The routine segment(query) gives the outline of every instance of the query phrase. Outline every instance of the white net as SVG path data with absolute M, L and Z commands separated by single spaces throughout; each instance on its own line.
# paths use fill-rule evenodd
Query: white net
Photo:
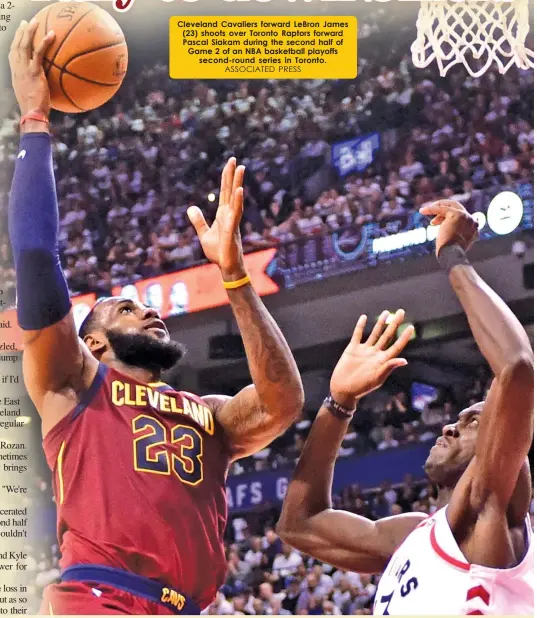
M 500 73 L 505 73 L 513 64 L 524 69 L 534 68 L 534 53 L 524 45 L 529 32 L 529 13 L 528 0 L 495 1 L 479 0 L 422 0 L 417 22 L 417 38 L 411 47 L 413 64 L 423 69 L 436 59 L 441 75 L 445 76 L 449 69 L 457 64 L 462 63 L 471 75 L 480 76 L 496 62 Z

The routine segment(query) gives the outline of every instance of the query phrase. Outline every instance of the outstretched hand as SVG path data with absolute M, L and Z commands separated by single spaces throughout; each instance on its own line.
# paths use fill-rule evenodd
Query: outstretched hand
M 348 407 L 353 407 L 358 399 L 379 388 L 393 371 L 398 368 L 407 365 L 407 361 L 399 356 L 412 337 L 414 330 L 414 326 L 408 326 L 392 345 L 390 345 L 404 320 L 405 312 L 401 309 L 396 312 L 392 322 L 386 327 L 386 321 L 390 312 L 384 311 L 381 315 L 367 340 L 362 343 L 363 333 L 368 319 L 364 314 L 359 318 L 350 342 L 341 357 L 333 372 L 330 384 L 330 391 L 337 402 Z
M 436 238 L 436 256 L 443 247 L 450 244 L 459 244 L 466 252 L 478 237 L 478 224 L 467 211 L 461 203 L 453 200 L 441 200 L 420 208 L 420 214 L 434 217 L 430 224 L 434 226 L 440 226 Z
M 240 279 L 246 275 L 243 260 L 243 253 L 240 232 L 240 223 L 243 211 L 243 182 L 245 169 L 243 165 L 237 167 L 235 158 L 230 158 L 222 172 L 219 204 L 213 224 L 209 227 L 199 207 L 190 207 L 186 213 L 195 229 L 206 257 L 220 267 L 224 280 L 230 281 Z

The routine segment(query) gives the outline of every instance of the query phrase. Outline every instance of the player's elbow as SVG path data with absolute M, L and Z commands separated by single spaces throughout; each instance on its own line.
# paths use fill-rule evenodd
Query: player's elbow
M 289 540 L 296 539 L 300 530 L 304 531 L 307 525 L 307 515 L 301 505 L 293 500 L 292 492 L 288 492 L 279 519 L 276 525 L 276 532 L 284 542 L 291 544 Z
M 288 407 L 286 415 L 289 419 L 289 425 L 299 421 L 301 419 L 304 406 L 305 402 L 305 397 L 301 381 L 293 390 L 292 397 L 292 403 Z
M 276 525 L 276 532 L 282 541 L 287 544 L 300 551 L 304 551 L 305 547 L 302 541 L 304 534 L 307 521 L 298 517 L 290 517 L 282 514 Z
M 292 424 L 298 422 L 301 418 L 305 400 L 304 391 L 300 379 L 295 383 L 288 385 L 283 395 L 279 396 L 277 402 L 268 408 L 270 414 L 279 424 L 282 432 L 286 431 Z
M 534 358 L 531 349 L 522 351 L 511 359 L 502 370 L 499 379 L 500 387 L 506 389 L 515 389 L 519 392 L 528 395 L 533 392 L 534 384 Z
M 315 546 L 312 546 L 309 536 L 301 532 L 295 528 L 290 528 L 282 526 L 278 523 L 276 527 L 276 532 L 283 543 L 302 553 L 312 556 L 315 552 Z
M 287 518 L 281 516 L 276 525 L 276 533 L 284 543 L 288 543 L 290 538 L 292 535 L 292 529 L 289 523 Z
M 289 389 L 289 395 L 290 399 L 288 407 L 289 407 L 289 413 L 296 421 L 301 416 L 305 401 L 305 396 L 302 381 L 298 374 L 297 377 L 290 382 Z

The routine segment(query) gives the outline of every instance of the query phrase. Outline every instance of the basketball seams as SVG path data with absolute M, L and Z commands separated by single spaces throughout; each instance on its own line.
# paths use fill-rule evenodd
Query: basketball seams
M 86 108 L 81 107 L 75 103 L 75 100 L 68 94 L 66 89 L 63 84 L 64 76 L 67 75 L 77 80 L 88 81 L 78 76 L 72 74 L 64 70 L 60 70 L 59 85 L 61 91 L 67 99 L 74 107 L 82 112 L 88 112 L 95 108 L 94 107 Z M 102 88 L 114 88 L 114 94 L 118 90 L 121 84 L 105 84 L 95 83 Z
M 74 99 L 67 93 L 66 89 L 63 84 L 64 76 L 67 75 L 81 81 L 89 82 L 90 81 L 84 78 L 77 75 L 73 74 L 66 70 L 55 66 L 56 69 L 60 71 L 59 82 L 59 86 L 61 91 L 66 98 L 75 108 L 81 112 L 89 112 L 94 108 L 88 108 L 88 109 L 81 107 L 75 103 Z M 114 94 L 118 90 L 122 83 L 110 84 L 104 84 L 96 82 L 90 82 L 102 87 L 103 88 L 115 88 Z
M 96 81 L 80 75 L 66 68 L 67 65 L 61 67 L 55 64 L 48 61 L 52 66 L 61 72 L 65 73 L 82 81 L 92 84 L 107 87 L 111 87 L 116 86 L 122 82 L 118 82 L 112 83 Z
M 125 40 L 121 42 L 107 44 L 99 47 L 84 51 L 72 56 L 65 64 L 62 70 L 65 70 L 69 73 L 81 79 L 85 79 L 77 75 L 68 69 L 69 64 L 75 60 L 86 55 L 100 51 L 104 49 L 108 49 L 120 46 L 125 46 L 127 53 L 128 51 Z M 118 83 L 112 84 L 100 84 L 103 85 L 116 85 L 122 81 L 121 78 Z M 92 81 L 87 79 L 85 81 Z M 101 83 L 99 82 L 92 82 L 95 83 Z
M 94 11 L 93 5 L 89 10 L 84 13 L 71 27 L 66 33 L 62 41 L 50 61 L 52 63 L 54 62 L 65 42 L 73 31 L 78 25 L 86 16 Z M 48 18 L 48 12 L 47 15 Z
M 59 84 L 60 88 L 62 92 L 66 98 L 74 107 L 82 112 L 85 112 L 90 110 L 85 110 L 85 109 L 78 106 L 68 94 L 65 89 L 63 83 L 63 78 L 65 73 L 62 71 L 60 71 Z
M 126 41 L 124 40 L 116 43 L 111 43 L 87 50 L 79 53 L 71 57 L 65 66 L 67 66 L 71 61 L 87 54 L 93 53 L 101 50 L 111 48 L 122 45 L 126 45 Z

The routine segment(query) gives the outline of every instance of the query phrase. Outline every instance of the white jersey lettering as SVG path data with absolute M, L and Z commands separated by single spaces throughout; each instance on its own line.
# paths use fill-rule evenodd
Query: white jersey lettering
M 507 569 L 495 569 L 467 563 L 449 527 L 445 506 L 418 526 L 395 552 L 379 582 L 374 604 L 374 615 L 534 615 L 534 561 L 533 537 L 529 517 L 526 523 L 527 537 L 527 551 L 523 559 L 517 566 Z

